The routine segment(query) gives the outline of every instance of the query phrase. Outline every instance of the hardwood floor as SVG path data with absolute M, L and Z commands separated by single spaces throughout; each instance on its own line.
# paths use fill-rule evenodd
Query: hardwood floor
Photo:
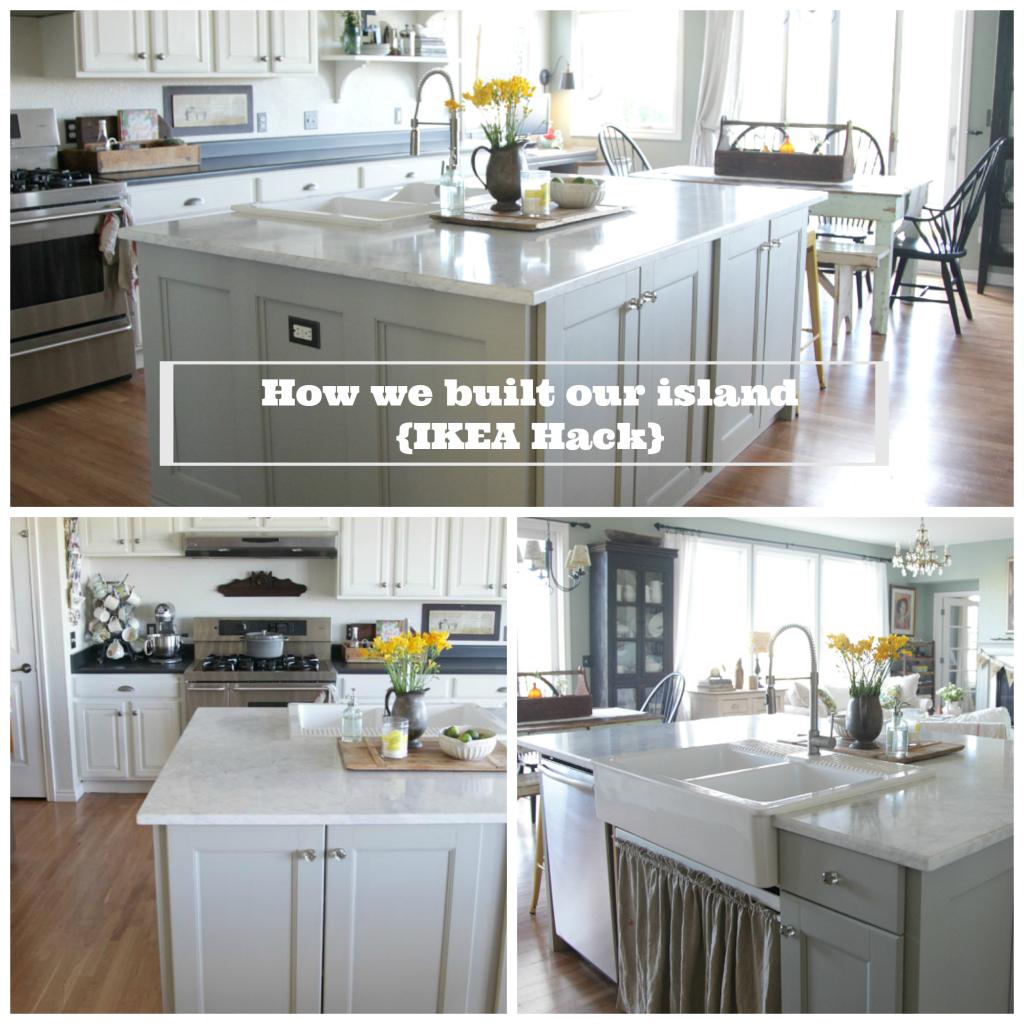
M 546 887 L 542 885 L 541 896 L 535 917 L 528 914 L 532 885 L 534 834 L 530 820 L 528 800 L 517 801 L 517 1004 L 519 1013 L 616 1013 L 616 986 L 571 951 L 557 952 L 551 951 L 550 924 Z
M 876 511 L 883 496 L 890 511 L 923 506 L 1012 506 L 1013 497 L 1013 291 L 989 287 L 982 297 L 968 287 L 975 320 L 962 320 L 963 336 L 957 339 L 946 306 L 895 304 L 888 335 L 883 339 L 870 335 L 870 298 L 855 315 L 854 331 L 825 359 L 886 360 L 891 363 L 889 467 L 728 467 L 688 503 L 695 506 L 825 506 Z M 795 422 L 777 422 L 738 457 L 747 462 L 802 460 L 836 464 L 873 458 L 874 409 L 872 368 L 865 365 L 827 367 L 828 390 L 819 391 L 812 362 L 801 366 L 801 414 Z M 831 338 L 831 301 L 822 300 L 824 337 Z
M 88 794 L 78 803 L 55 803 L 38 800 L 12 800 L 12 822 L 16 843 L 11 863 L 11 1012 L 160 1013 L 162 1008 L 157 936 L 151 829 L 136 825 L 135 815 L 145 795 Z
M 963 321 L 963 336 L 956 338 L 947 308 L 937 305 L 897 305 L 885 340 L 870 335 L 870 301 L 856 314 L 853 334 L 826 357 L 850 360 L 888 360 L 891 365 L 890 406 L 890 467 L 844 466 L 840 463 L 873 459 L 873 370 L 866 366 L 830 366 L 828 390 L 818 390 L 813 365 L 805 361 L 801 369 L 801 415 L 797 421 L 776 423 L 739 457 L 748 462 L 804 460 L 824 463 L 819 467 L 729 467 L 689 502 L 697 506 L 826 506 L 873 511 L 882 495 L 891 510 L 924 506 L 1012 506 L 1013 298 L 1011 290 L 990 287 L 983 297 L 970 290 L 974 321 Z M 130 382 L 105 386 L 11 413 L 11 498 L 13 506 L 92 506 L 149 505 L 150 497 L 143 378 L 140 371 Z M 823 300 L 824 334 L 831 337 L 831 302 Z

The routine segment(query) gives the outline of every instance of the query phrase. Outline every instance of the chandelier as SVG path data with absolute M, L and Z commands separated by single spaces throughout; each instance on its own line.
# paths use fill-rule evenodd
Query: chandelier
M 556 589 L 566 592 L 570 592 L 578 587 L 591 564 L 588 548 L 583 543 L 572 547 L 567 558 L 565 566 L 568 580 L 566 584 L 560 583 L 555 576 L 553 560 L 554 546 L 550 536 L 550 527 L 542 549 L 540 542 L 535 539 L 527 540 L 524 552 L 518 554 L 518 561 L 522 563 L 552 590 Z
M 939 558 L 930 540 L 927 529 L 922 518 L 913 545 L 904 553 L 899 544 L 895 544 L 895 551 L 891 563 L 894 568 L 901 570 L 902 576 L 910 575 L 915 577 L 921 574 L 929 576 L 934 574 L 942 575 L 943 569 L 951 566 L 951 558 L 946 544 L 942 558 Z

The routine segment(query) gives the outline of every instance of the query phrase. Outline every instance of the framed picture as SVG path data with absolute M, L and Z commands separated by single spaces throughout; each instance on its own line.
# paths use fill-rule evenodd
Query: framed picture
M 378 620 L 376 623 L 376 636 L 384 640 L 388 640 L 408 631 L 409 626 L 408 619 L 397 619 L 395 620 Z
M 195 85 L 163 86 L 164 118 L 173 136 L 215 135 L 253 132 L 253 86 L 247 85 L 199 86 Z
M 1014 563 L 1013 557 L 1009 557 L 1007 564 L 1007 632 L 1012 633 L 1014 630 L 1014 577 L 1013 573 Z
M 895 634 L 911 636 L 915 635 L 916 619 L 916 593 L 915 589 L 890 586 L 890 631 Z
M 448 632 L 450 640 L 499 640 L 500 634 L 501 604 L 496 604 L 424 604 L 422 611 L 422 631 L 444 630 Z

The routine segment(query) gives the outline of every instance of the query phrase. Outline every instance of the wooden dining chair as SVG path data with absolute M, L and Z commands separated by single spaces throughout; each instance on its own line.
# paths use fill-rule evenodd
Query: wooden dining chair
M 598 134 L 598 143 L 601 154 L 609 171 L 612 176 L 626 176 L 640 170 L 652 170 L 652 165 L 637 143 L 622 129 L 610 124 L 604 124 Z
M 973 319 L 959 260 L 966 255 L 968 240 L 993 176 L 1000 166 L 1003 149 L 1007 141 L 1004 136 L 993 143 L 941 208 L 924 207 L 925 216 L 906 216 L 904 220 L 916 230 L 916 237 L 897 239 L 893 249 L 895 268 L 890 298 L 890 309 L 894 302 L 945 302 L 949 307 L 956 334 L 962 335 L 956 300 L 958 291 L 967 320 Z M 938 263 L 943 282 L 942 286 L 914 284 L 914 293 L 901 293 L 903 275 L 910 260 Z M 945 291 L 945 299 L 928 298 L 928 293 L 935 290 Z
M 771 151 L 777 151 L 786 138 L 786 131 L 777 125 L 769 124 L 753 124 L 741 131 L 732 141 L 729 148 L 733 150 L 739 149 L 761 151 L 766 147 Z
M 669 724 L 675 721 L 685 692 L 686 681 L 682 673 L 675 671 L 662 678 L 645 698 L 639 710 L 648 713 L 660 713 L 664 724 Z
M 811 327 L 802 329 L 812 337 L 801 345 L 801 353 L 809 347 L 813 347 L 820 390 L 826 389 L 822 344 L 822 332 L 819 281 L 819 271 L 817 258 L 816 235 L 814 229 L 808 229 L 806 242 L 805 265 L 805 272 Z

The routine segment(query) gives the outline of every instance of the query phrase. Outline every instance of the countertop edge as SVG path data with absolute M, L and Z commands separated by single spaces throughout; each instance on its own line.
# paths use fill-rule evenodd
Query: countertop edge
M 485 812 L 477 814 L 467 813 L 419 814 L 402 813 L 392 814 L 382 812 L 369 814 L 324 814 L 316 815 L 302 814 L 286 815 L 282 814 L 264 815 L 256 813 L 222 814 L 137 814 L 136 823 L 141 826 L 216 825 L 220 826 L 241 825 L 373 825 L 400 824 L 412 825 L 423 824 L 505 824 L 507 820 L 505 813 Z

